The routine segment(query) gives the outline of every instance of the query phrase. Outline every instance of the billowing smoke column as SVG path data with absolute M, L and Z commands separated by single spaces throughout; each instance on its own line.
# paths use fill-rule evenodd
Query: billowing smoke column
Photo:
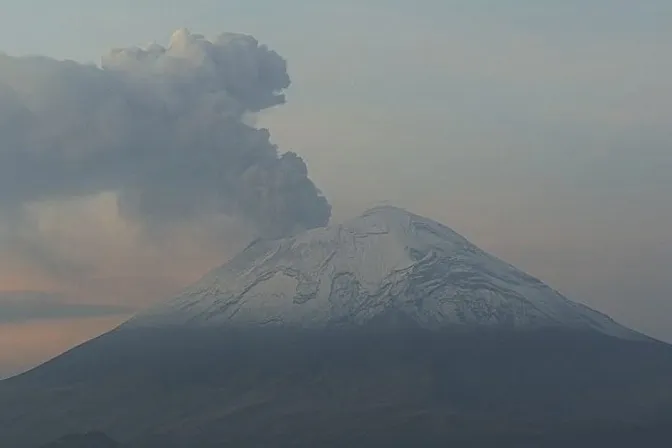
M 291 84 L 283 58 L 247 35 L 223 34 L 212 41 L 183 29 L 174 33 L 168 48 L 154 44 L 145 48 L 116 49 L 104 58 L 101 67 L 41 58 L 16 58 L 0 55 L 0 212 L 19 208 L 28 203 L 116 190 L 122 216 L 151 226 L 181 222 L 219 214 L 238 217 L 255 226 L 261 236 L 277 236 L 326 224 L 330 215 L 330 205 L 308 177 L 306 165 L 294 152 L 279 155 L 266 130 L 249 126 L 247 115 L 284 103 L 283 91 Z

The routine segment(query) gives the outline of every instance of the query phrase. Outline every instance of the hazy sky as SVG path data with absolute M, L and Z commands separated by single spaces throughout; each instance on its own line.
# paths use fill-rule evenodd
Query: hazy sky
M 97 64 L 110 49 L 156 42 L 166 46 L 174 30 L 183 26 L 211 38 L 224 31 L 249 33 L 286 59 L 292 84 L 287 93 L 287 104 L 244 117 L 270 129 L 271 139 L 283 151 L 295 151 L 307 162 L 309 175 L 331 202 L 335 222 L 384 200 L 444 222 L 482 247 L 529 272 L 574 299 L 600 309 L 625 324 L 672 341 L 672 117 L 672 3 L 667 0 L 571 0 L 369 1 L 311 2 L 307 1 L 137 0 L 98 1 L 86 0 L 0 0 L 0 50 L 12 56 L 33 54 Z M 68 195 L 26 206 L 32 229 L 28 231 L 0 208 L 0 290 L 56 290 L 79 302 L 140 307 L 172 292 L 223 260 L 245 242 L 241 232 L 212 244 L 213 234 L 200 226 L 198 233 L 182 227 L 168 245 L 150 241 L 118 212 L 115 191 L 86 196 Z M 117 323 L 122 316 L 80 318 L 63 314 L 64 320 L 35 320 L 0 324 L 0 375 L 32 364 Z

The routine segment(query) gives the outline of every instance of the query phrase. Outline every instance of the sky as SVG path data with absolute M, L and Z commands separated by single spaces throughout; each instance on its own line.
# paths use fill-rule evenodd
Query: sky
M 150 108 L 159 97 L 174 95 L 187 137 L 198 131 L 203 111 L 190 105 L 174 87 L 179 68 L 160 67 L 167 91 L 136 90 L 151 69 L 129 52 L 107 64 L 122 74 L 106 76 L 94 67 L 110 50 L 155 42 L 168 48 L 174 31 L 183 27 L 212 39 L 224 31 L 250 34 L 285 60 L 291 84 L 276 105 L 275 92 L 283 87 L 283 68 L 273 56 L 251 47 L 239 53 L 236 67 L 255 61 L 269 68 L 268 86 L 219 86 L 236 101 L 223 103 L 237 129 L 264 126 L 280 152 L 295 151 L 307 165 L 307 177 L 292 156 L 270 171 L 280 183 L 288 169 L 300 188 L 279 199 L 286 208 L 299 193 L 312 205 L 295 221 L 282 220 L 286 227 L 322 222 L 326 213 L 313 184 L 331 203 L 331 222 L 337 222 L 384 202 L 439 220 L 488 251 L 534 275 L 571 298 L 607 313 L 624 324 L 672 342 L 672 137 L 672 4 L 668 1 L 582 0 L 555 1 L 525 0 L 314 2 L 305 1 L 138 0 L 96 1 L 0 0 L 0 49 L 9 59 L 0 61 L 0 79 L 20 84 L 32 102 L 47 105 L 39 128 L 22 127 L 49 143 L 50 132 L 67 129 L 119 96 Z M 55 174 L 58 160 L 26 157 L 23 165 L 11 154 L 13 127 L 1 104 L 14 100 L 0 93 L 0 147 L 1 174 L 0 211 L 0 344 L 0 377 L 21 371 L 120 323 L 132 312 L 167 297 L 229 257 L 252 238 L 247 221 L 259 228 L 268 215 L 265 208 L 237 210 L 234 222 L 216 220 L 210 210 L 197 210 L 198 218 L 183 222 L 177 214 L 193 197 L 210 197 L 209 183 L 191 185 L 189 176 L 174 182 L 180 190 L 162 210 L 147 209 L 141 199 L 162 190 L 166 178 L 152 172 L 152 183 L 129 183 L 125 164 L 134 163 L 133 152 L 91 177 L 107 181 L 94 187 L 81 169 Z M 6 75 L 18 64 L 14 56 L 37 55 L 83 63 L 62 71 L 48 62 L 43 70 L 26 63 L 24 76 Z M 99 130 L 114 143 L 133 121 L 108 121 L 117 115 L 105 115 Z M 263 137 L 257 145 L 262 166 L 275 166 Z M 148 154 L 147 166 L 172 167 L 161 152 Z M 146 121 L 143 127 L 173 137 L 164 124 Z M 191 77 L 195 89 L 188 101 L 208 99 Z M 253 188 L 268 188 L 256 177 L 247 178 Z M 227 163 L 236 160 L 232 152 L 222 155 Z M 74 98 L 82 108 L 68 107 Z M 42 295 L 17 293 L 42 290 Z

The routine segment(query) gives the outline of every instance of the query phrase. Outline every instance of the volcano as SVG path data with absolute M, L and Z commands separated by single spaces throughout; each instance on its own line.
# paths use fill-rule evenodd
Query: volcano
M 618 324 L 606 315 L 568 299 L 540 281 L 481 250 L 444 225 L 394 207 L 379 207 L 340 225 L 309 230 L 289 238 L 255 241 L 228 263 L 212 271 L 177 296 L 143 312 L 116 329 L 22 375 L 0 383 L 0 446 L 30 448 L 72 434 L 101 431 L 128 447 L 235 447 L 282 446 L 304 447 L 449 446 L 497 447 L 508 446 L 665 446 L 672 437 L 672 348 Z

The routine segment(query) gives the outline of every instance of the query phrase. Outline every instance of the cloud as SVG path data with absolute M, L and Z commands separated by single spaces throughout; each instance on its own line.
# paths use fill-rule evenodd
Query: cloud
M 101 67 L 40 57 L 18 58 L 0 55 L 0 215 L 19 216 L 27 204 L 116 192 L 121 216 L 150 230 L 210 220 L 223 215 L 237 218 L 263 236 L 277 236 L 326 224 L 330 215 L 330 206 L 309 178 L 305 162 L 293 152 L 279 154 L 267 130 L 250 126 L 249 115 L 285 102 L 283 92 L 290 84 L 284 59 L 250 36 L 226 33 L 212 41 L 183 29 L 174 33 L 167 48 L 154 43 L 144 48 L 116 49 L 103 58 Z
M 283 104 L 290 81 L 284 59 L 249 35 L 225 33 L 211 40 L 183 29 L 174 32 L 168 45 L 115 49 L 102 58 L 100 66 L 40 57 L 16 57 L 0 54 L 0 268 L 0 289 L 41 289 L 61 291 L 81 301 L 93 298 L 99 303 L 143 305 L 169 294 L 227 258 L 254 238 L 283 236 L 302 229 L 324 225 L 330 219 L 331 207 L 309 177 L 305 162 L 293 152 L 281 153 L 266 129 L 255 126 L 257 113 Z
M 114 316 L 118 316 L 132 314 L 133 310 L 129 308 L 118 306 L 72 303 L 61 295 L 42 292 L 22 291 L 20 292 L 0 292 L 0 325 L 23 323 L 36 320 L 58 320 L 78 318 L 88 318 Z
M 169 296 L 214 266 L 223 262 L 253 235 L 251 231 L 224 218 L 175 227 L 163 232 L 160 239 L 148 238 L 147 232 L 138 223 L 130 223 L 119 215 L 117 194 L 104 193 L 99 195 L 43 202 L 25 206 L 20 219 L 0 219 L 0 290 L 25 290 L 58 291 L 78 301 L 127 305 L 138 307 Z

